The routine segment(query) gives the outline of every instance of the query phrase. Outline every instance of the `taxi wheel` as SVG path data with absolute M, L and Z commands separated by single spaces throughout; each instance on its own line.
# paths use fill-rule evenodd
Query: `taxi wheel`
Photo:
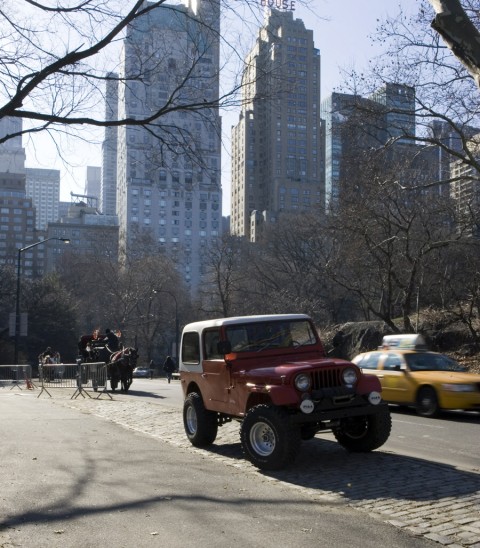
M 417 396 L 416 405 L 416 410 L 418 415 L 425 417 L 433 417 L 438 414 L 439 409 L 438 400 L 436 393 L 434 389 L 430 387 L 425 387 L 420 389 Z

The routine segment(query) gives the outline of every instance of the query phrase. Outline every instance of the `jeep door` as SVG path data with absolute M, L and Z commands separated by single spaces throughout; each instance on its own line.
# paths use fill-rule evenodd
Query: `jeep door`
M 204 381 L 203 386 L 204 397 L 213 402 L 222 402 L 227 403 L 229 400 L 229 394 L 231 387 L 231 375 L 229 366 L 226 363 L 223 355 L 219 354 L 217 347 L 220 337 L 220 328 L 211 328 L 204 331 L 202 336 L 203 352 L 203 372 L 202 376 Z

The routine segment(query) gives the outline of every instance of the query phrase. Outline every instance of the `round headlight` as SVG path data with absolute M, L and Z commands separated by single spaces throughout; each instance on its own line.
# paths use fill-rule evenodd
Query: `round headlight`
M 296 388 L 300 391 L 306 391 L 310 388 L 311 384 L 311 380 L 309 375 L 305 374 L 299 374 L 295 379 L 295 384 Z
M 346 385 L 353 385 L 357 380 L 357 374 L 354 368 L 347 368 L 343 370 L 342 374 L 343 380 Z

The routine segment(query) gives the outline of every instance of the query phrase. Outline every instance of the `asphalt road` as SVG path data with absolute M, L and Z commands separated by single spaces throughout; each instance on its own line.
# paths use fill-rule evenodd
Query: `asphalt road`
M 284 482 L 277 476 L 261 474 L 241 459 L 232 460 L 220 452 L 193 451 L 175 441 L 178 434 L 172 426 L 178 422 L 178 412 L 151 403 L 166 400 L 172 387 L 162 388 L 160 396 L 141 394 L 124 397 L 93 399 L 80 397 L 72 400 L 55 391 L 52 398 L 38 397 L 38 391 L 0 389 L 0 429 L 2 440 L 0 448 L 0 547 L 7 548 L 15 546 L 56 548 L 111 547 L 209 547 L 297 547 L 303 544 L 333 548 L 354 547 L 425 548 L 437 544 L 404 528 L 395 527 L 365 511 L 359 511 L 337 493 L 303 488 L 300 480 Z M 350 472 L 345 470 L 342 484 L 346 487 Z M 311 466 L 304 456 L 299 463 L 299 467 Z M 231 451 L 239 451 L 237 442 Z M 335 463 L 337 469 L 344 464 Z
M 480 472 L 480 413 L 468 413 L 454 412 L 444 413 L 438 418 L 429 419 L 420 417 L 412 410 L 405 410 L 391 405 L 393 427 L 391 436 L 382 449 L 396 454 L 418 458 Z M 169 385 L 164 379 L 135 379 L 133 384 L 131 393 L 126 397 L 144 398 L 155 404 L 181 409 L 183 404 L 183 395 L 179 381 L 173 381 Z M 319 434 L 319 438 L 334 441 L 334 436 L 326 434 Z

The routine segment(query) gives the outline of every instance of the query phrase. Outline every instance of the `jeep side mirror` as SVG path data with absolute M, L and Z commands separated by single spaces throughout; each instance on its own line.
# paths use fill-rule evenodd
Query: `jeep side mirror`
M 221 355 L 225 355 L 231 353 L 232 349 L 230 341 L 226 340 L 222 341 L 217 342 L 217 352 Z

